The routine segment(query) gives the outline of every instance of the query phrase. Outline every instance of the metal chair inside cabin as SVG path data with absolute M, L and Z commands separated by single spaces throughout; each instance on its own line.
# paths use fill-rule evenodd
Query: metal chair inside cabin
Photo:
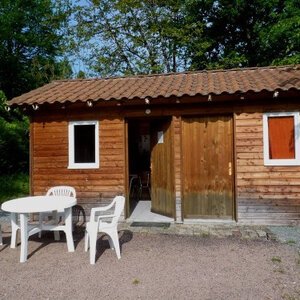
M 148 170 L 147 172 L 143 172 L 139 178 L 140 183 L 139 184 L 139 199 L 141 199 L 143 195 L 143 191 L 146 190 L 149 194 L 150 199 L 151 197 L 151 188 L 150 177 L 150 173 Z

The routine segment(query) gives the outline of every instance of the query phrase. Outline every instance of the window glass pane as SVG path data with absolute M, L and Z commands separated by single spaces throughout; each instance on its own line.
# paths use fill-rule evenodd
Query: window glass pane
M 270 159 L 295 159 L 295 143 L 294 120 L 294 116 L 287 116 L 285 117 L 268 117 L 269 143 L 269 153 Z
M 74 128 L 74 150 L 75 154 L 74 157 L 75 163 L 94 163 L 95 161 L 95 125 L 75 125 Z

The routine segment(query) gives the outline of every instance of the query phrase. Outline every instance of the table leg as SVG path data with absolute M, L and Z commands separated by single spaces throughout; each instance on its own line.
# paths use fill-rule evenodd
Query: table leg
M 21 249 L 20 258 L 20 262 L 24 262 L 27 260 L 28 246 L 28 217 L 26 213 L 21 213 L 20 216 L 20 221 L 21 239 Z
M 65 209 L 65 231 L 67 243 L 68 251 L 70 252 L 74 252 L 74 244 L 72 230 L 72 207 Z
M 59 219 L 57 211 L 53 211 L 52 213 L 53 221 L 54 225 L 58 225 L 59 221 Z M 59 231 L 54 231 L 54 237 L 55 241 L 59 241 L 60 240 L 60 236 Z
M 16 248 L 17 240 L 16 242 L 17 236 L 17 231 L 19 228 L 18 224 L 17 223 L 17 214 L 15 213 L 11 213 L 11 232 L 12 230 L 11 237 L 11 243 L 10 247 L 12 248 Z

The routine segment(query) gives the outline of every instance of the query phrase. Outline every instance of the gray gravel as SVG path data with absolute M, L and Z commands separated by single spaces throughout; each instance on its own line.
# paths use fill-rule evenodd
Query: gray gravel
M 300 227 L 298 226 L 270 226 L 268 228 L 280 242 L 285 243 L 287 243 L 291 245 L 294 245 L 300 249 Z
M 110 250 L 106 239 L 99 236 L 96 265 L 90 265 L 88 254 L 83 251 L 83 242 L 81 234 L 76 234 L 76 251 L 68 254 L 65 240 L 54 242 L 51 233 L 47 233 L 41 240 L 34 236 L 30 238 L 29 247 L 29 260 L 24 264 L 19 263 L 20 246 L 16 249 L 10 249 L 8 245 L 10 233 L 4 228 L 4 246 L 0 246 L 0 263 L 1 267 L 0 278 L 1 285 L 0 292 L 0 299 L 94 299 L 98 298 L 109 299 L 300 299 L 300 255 L 297 248 L 290 245 L 264 239 L 218 238 L 198 236 L 185 236 L 158 234 L 148 234 L 134 233 L 129 230 L 124 230 L 120 232 L 122 248 L 122 258 L 118 261 L 114 252 Z
M 0 222 L 3 223 L 10 223 L 10 213 L 6 212 L 5 212 L 0 209 Z

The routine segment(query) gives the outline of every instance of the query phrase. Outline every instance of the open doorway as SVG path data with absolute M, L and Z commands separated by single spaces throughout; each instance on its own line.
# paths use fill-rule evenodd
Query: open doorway
M 172 135 L 171 132 L 171 119 L 163 118 L 156 118 L 154 119 L 132 119 L 128 120 L 128 152 L 129 192 L 129 219 L 136 218 L 141 222 L 143 217 L 153 221 L 173 221 L 175 204 L 173 161 Z
M 129 184 L 130 206 L 132 212 L 136 205 L 140 200 L 144 200 L 151 201 L 151 185 L 150 181 L 151 177 L 150 170 L 151 150 L 150 131 L 150 122 L 142 120 L 131 120 L 128 124 L 128 141 L 129 173 Z

